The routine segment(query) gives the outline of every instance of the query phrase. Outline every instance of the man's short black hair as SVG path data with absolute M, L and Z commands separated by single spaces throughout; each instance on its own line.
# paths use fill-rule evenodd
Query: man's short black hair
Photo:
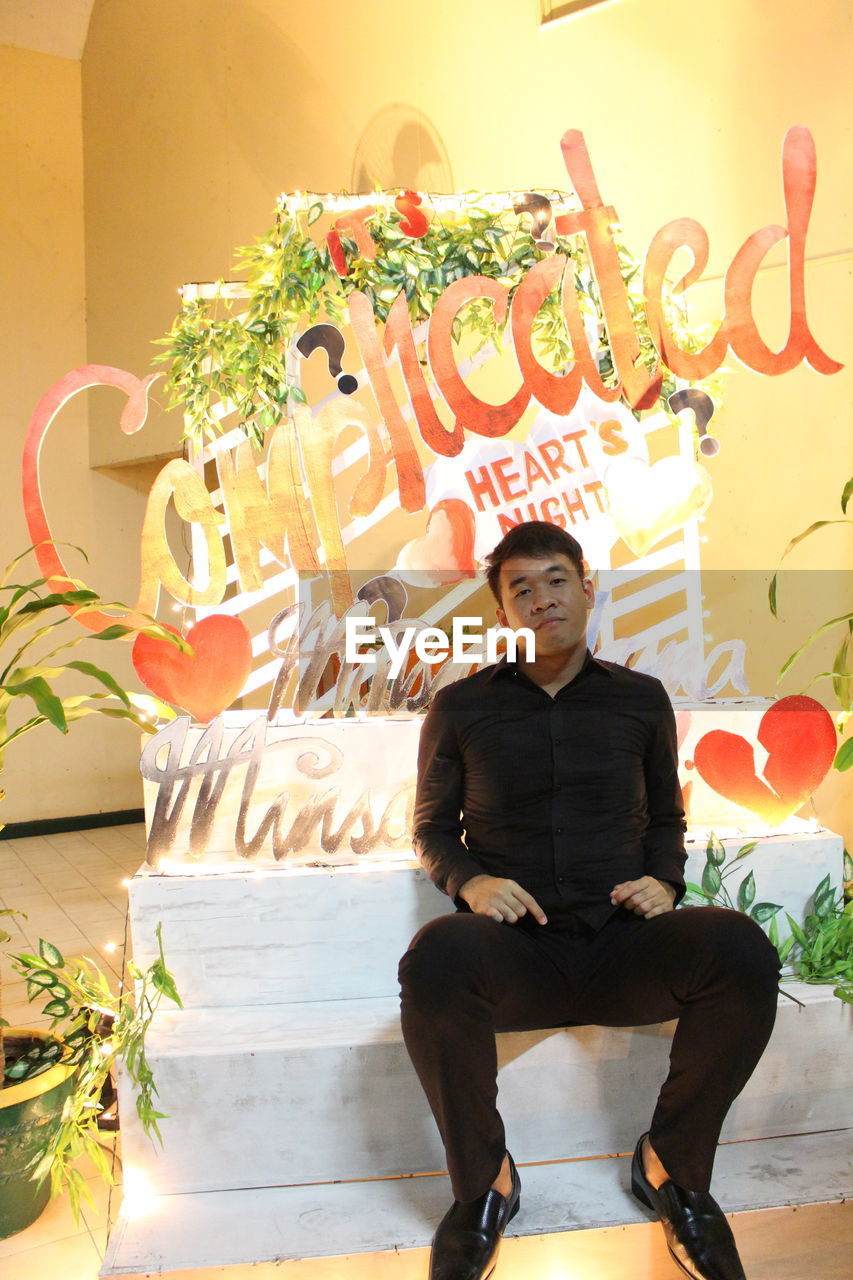
M 516 556 L 526 556 L 544 558 L 557 554 L 565 556 L 576 569 L 580 577 L 584 577 L 584 564 L 582 548 L 576 539 L 565 530 L 549 522 L 539 521 L 527 521 L 519 524 L 510 529 L 489 555 L 485 557 L 487 582 L 497 602 L 501 604 L 499 585 L 500 568 L 505 561 Z

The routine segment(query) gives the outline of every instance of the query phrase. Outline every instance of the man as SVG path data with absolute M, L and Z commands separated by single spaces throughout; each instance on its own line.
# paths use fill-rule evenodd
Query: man
M 493 1272 L 502 1233 L 519 1208 L 520 1184 L 497 1108 L 495 1032 L 574 1024 L 637 1025 L 678 1018 L 668 1076 L 632 1164 L 632 1192 L 662 1220 L 671 1255 L 692 1280 L 745 1280 L 731 1231 L 709 1188 L 715 1149 L 727 1110 L 750 1076 L 770 1036 L 776 1011 L 778 956 L 758 926 L 740 913 L 709 907 L 673 911 L 684 892 L 684 817 L 678 780 L 675 723 L 670 701 L 658 680 L 591 657 L 586 646 L 587 614 L 594 600 L 579 544 L 570 534 L 548 523 L 532 522 L 513 527 L 486 560 L 501 626 L 533 629 L 536 652 L 486 668 L 438 693 L 425 720 L 420 741 L 414 844 L 433 882 L 456 902 L 457 913 L 432 921 L 419 932 L 399 965 L 404 1039 L 443 1138 L 455 1200 L 433 1237 L 429 1280 L 483 1280 Z

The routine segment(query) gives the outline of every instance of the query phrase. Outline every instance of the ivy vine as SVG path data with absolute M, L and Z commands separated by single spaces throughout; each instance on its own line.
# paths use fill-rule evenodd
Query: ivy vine
M 315 243 L 307 229 L 328 210 L 319 197 L 310 202 L 281 199 L 273 227 L 253 244 L 236 250 L 235 265 L 245 282 L 236 297 L 234 286 L 218 280 L 213 297 L 187 297 L 168 335 L 156 341 L 164 349 L 154 363 L 166 365 L 170 408 L 181 407 L 185 418 L 184 436 L 197 444 L 223 432 L 222 418 L 233 409 L 244 434 L 261 444 L 266 432 L 284 419 L 291 405 L 305 402 L 290 352 L 297 330 L 321 317 L 339 325 L 345 321 L 347 297 L 357 289 L 369 298 L 378 321 L 384 322 L 397 295 L 404 293 L 413 325 L 428 319 L 446 287 L 459 278 L 478 274 L 507 285 L 510 299 L 529 270 L 546 255 L 508 198 L 506 209 L 493 210 L 477 203 L 448 212 L 433 208 L 427 233 L 412 239 L 402 229 L 403 216 L 377 192 L 376 211 L 368 226 L 378 251 L 371 261 L 359 255 L 354 239 L 340 235 L 350 274 L 339 277 L 324 238 Z M 581 310 L 595 321 L 599 337 L 599 370 L 606 384 L 616 379 L 602 307 L 583 238 L 556 236 L 554 247 L 572 261 Z M 546 297 L 534 321 L 533 338 L 538 359 L 556 372 L 566 369 L 573 357 L 557 288 Z M 651 371 L 659 359 L 645 317 L 640 268 L 623 245 L 616 245 L 643 361 Z M 458 344 L 473 334 L 476 351 L 490 341 L 500 350 L 502 337 L 489 299 L 473 299 L 454 320 L 453 338 Z M 669 324 L 681 345 L 695 351 L 710 335 L 687 325 L 682 303 L 668 297 Z M 661 408 L 676 385 L 671 375 L 664 378 L 660 399 Z M 724 370 L 699 384 L 709 392 Z M 560 195 L 563 206 L 572 198 Z

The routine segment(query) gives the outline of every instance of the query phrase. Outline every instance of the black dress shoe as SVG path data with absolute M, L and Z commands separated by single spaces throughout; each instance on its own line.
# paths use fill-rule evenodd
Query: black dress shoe
M 439 1225 L 434 1236 L 430 1258 L 429 1280 L 488 1280 L 495 1268 L 503 1231 L 518 1211 L 520 1204 L 520 1180 L 511 1156 L 509 1156 L 512 1186 L 509 1196 L 505 1197 L 492 1188 L 475 1201 L 467 1203 L 455 1202 Z
M 718 1204 L 709 1193 L 686 1190 L 667 1180 L 657 1190 L 646 1179 L 641 1148 L 649 1135 L 645 1134 L 638 1142 L 633 1158 L 631 1176 L 631 1189 L 636 1198 L 659 1216 L 671 1256 L 684 1274 L 694 1280 L 746 1280 L 730 1226 Z

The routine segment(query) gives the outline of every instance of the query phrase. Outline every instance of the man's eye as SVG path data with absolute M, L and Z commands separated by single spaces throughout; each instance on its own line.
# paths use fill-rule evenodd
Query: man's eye
M 555 577 L 551 579 L 552 585 L 558 585 L 562 584 L 566 581 L 566 577 Z

